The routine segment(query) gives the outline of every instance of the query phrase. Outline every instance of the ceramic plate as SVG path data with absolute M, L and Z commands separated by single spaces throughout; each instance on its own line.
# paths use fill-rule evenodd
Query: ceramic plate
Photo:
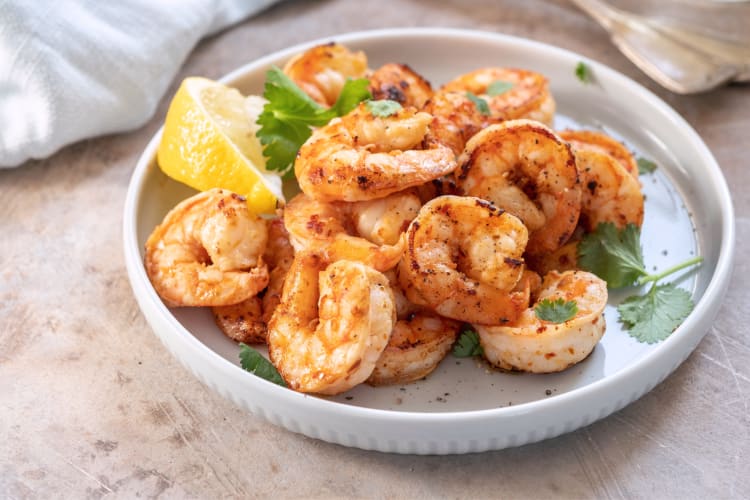
M 215 327 L 209 309 L 168 309 L 151 286 L 142 265 L 144 241 L 168 210 L 194 191 L 164 176 L 154 162 L 160 131 L 141 156 L 129 186 L 124 215 L 124 240 L 127 268 L 136 299 L 150 325 L 169 350 L 204 383 L 251 412 L 295 432 L 348 446 L 391 452 L 430 454 L 462 453 L 505 448 L 557 436 L 607 416 L 643 395 L 670 374 L 691 352 L 712 324 L 728 282 L 734 245 L 734 221 L 729 192 L 718 165 L 696 132 L 670 107 L 643 87 L 605 66 L 568 51 L 522 39 L 490 33 L 439 29 L 397 29 L 348 34 L 297 46 L 257 60 L 229 74 L 222 80 L 246 94 L 262 93 L 265 71 L 312 45 L 333 40 L 367 52 L 371 68 L 392 61 L 408 63 L 437 86 L 459 74 L 484 66 L 524 67 L 546 75 L 558 106 L 555 128 L 578 127 L 601 129 L 626 143 L 636 153 L 653 160 L 660 166 L 655 173 L 641 177 L 646 200 L 642 237 L 646 265 L 659 270 L 698 254 L 706 259 L 697 272 L 683 274 L 676 283 L 691 292 L 697 307 L 678 329 L 666 340 L 653 346 L 637 342 L 621 329 L 615 308 L 625 294 L 612 292 L 606 314 L 608 329 L 600 344 L 586 360 L 560 374 L 542 375 L 500 373 L 477 360 L 448 357 L 428 379 L 403 386 L 374 388 L 364 385 L 333 398 L 306 395 L 287 390 L 245 372 L 239 367 L 238 348 Z M 576 78 L 574 70 L 579 61 L 585 61 L 593 71 L 594 83 L 584 84 Z

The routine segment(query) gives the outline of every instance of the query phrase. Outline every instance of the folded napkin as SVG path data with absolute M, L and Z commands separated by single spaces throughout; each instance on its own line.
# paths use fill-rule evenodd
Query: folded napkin
M 125 1 L 75 0 L 42 1 L 0 0 L 0 167 L 14 167 L 31 158 L 45 158 L 65 145 L 89 137 L 136 128 L 148 120 L 178 69 L 198 40 L 261 10 L 276 0 L 129 0 Z

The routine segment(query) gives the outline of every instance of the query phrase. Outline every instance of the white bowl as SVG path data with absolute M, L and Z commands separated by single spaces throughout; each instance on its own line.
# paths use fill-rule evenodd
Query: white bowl
M 728 284 L 734 247 L 734 216 L 727 185 L 714 158 L 694 130 L 670 107 L 643 87 L 605 66 L 568 51 L 522 39 L 490 33 L 442 29 L 395 29 L 339 35 L 332 39 L 367 53 L 372 67 L 391 61 L 407 63 L 438 85 L 459 74 L 483 66 L 514 66 L 535 70 L 548 76 L 559 110 L 556 126 L 600 127 L 659 164 L 658 172 L 641 178 L 648 199 L 642 236 L 646 265 L 663 269 L 698 252 L 706 260 L 696 272 L 683 274 L 678 284 L 693 293 L 695 310 L 669 338 L 655 345 L 640 344 L 621 329 L 614 306 L 623 299 L 625 292 L 612 293 L 607 311 L 608 332 L 589 358 L 559 375 L 522 375 L 497 372 L 478 361 L 448 357 L 429 378 L 409 385 L 378 388 L 361 386 L 334 398 L 315 397 L 287 390 L 241 370 L 237 346 L 218 331 L 207 309 L 168 309 L 151 286 L 142 263 L 145 238 L 171 207 L 194 192 L 163 175 L 156 165 L 155 154 L 161 133 L 157 133 L 141 156 L 130 183 L 124 211 L 124 245 L 127 269 L 136 299 L 150 325 L 169 350 L 204 383 L 251 412 L 292 431 L 339 444 L 389 452 L 431 454 L 475 452 L 520 445 L 556 436 L 598 420 L 634 401 L 665 378 L 690 354 L 712 323 Z M 221 80 L 247 93 L 261 93 L 266 69 L 313 45 L 332 40 L 327 38 L 287 49 L 243 66 Z M 573 71 L 580 60 L 592 69 L 595 81 L 587 85 L 578 80 Z

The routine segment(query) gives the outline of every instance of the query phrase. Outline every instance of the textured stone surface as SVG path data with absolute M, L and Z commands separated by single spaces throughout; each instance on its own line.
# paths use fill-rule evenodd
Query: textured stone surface
M 525 497 L 620 498 L 625 497 L 750 498 L 750 338 L 750 286 L 750 208 L 747 139 L 750 128 L 750 87 L 732 86 L 706 95 L 683 97 L 665 92 L 639 72 L 609 42 L 604 31 L 565 1 L 401 1 L 324 0 L 285 2 L 248 21 L 202 42 L 188 59 L 168 93 L 187 75 L 221 76 L 238 65 L 291 44 L 348 31 L 399 26 L 444 26 L 482 29 L 527 37 L 570 49 L 607 64 L 642 83 L 671 104 L 696 128 L 718 159 L 729 182 L 737 212 L 737 259 L 734 278 L 719 316 L 699 347 L 673 375 L 642 399 L 606 419 L 559 438 L 520 448 L 474 455 L 439 457 L 396 456 L 339 447 L 288 432 L 246 413 L 202 385 L 177 363 L 150 331 L 131 294 L 122 259 L 121 216 L 127 184 L 139 154 L 164 117 L 168 98 L 147 125 L 129 133 L 89 140 L 66 148 L 49 159 L 0 173 L 0 389 L 0 497 L 248 497 L 252 496 L 309 497 Z

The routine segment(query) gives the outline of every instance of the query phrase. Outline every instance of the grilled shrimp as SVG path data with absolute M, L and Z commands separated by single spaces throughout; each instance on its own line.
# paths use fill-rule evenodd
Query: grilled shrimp
M 551 125 L 556 107 L 555 102 L 548 88 L 547 80 L 543 75 L 527 70 L 508 68 L 489 67 L 476 70 L 460 76 L 444 85 L 440 90 L 446 92 L 470 92 L 487 102 L 491 118 L 496 121 L 525 118 Z M 497 93 L 493 90 L 493 85 L 499 83 L 511 86 L 507 90 Z
M 507 325 L 495 326 L 475 325 L 485 356 L 490 363 L 501 368 L 536 373 L 547 373 L 561 371 L 587 357 L 601 338 L 606 328 L 603 312 L 607 301 L 606 283 L 594 275 L 583 271 L 568 271 L 561 273 L 553 271 L 545 276 L 535 304 L 523 312 L 518 320 Z M 555 300 L 559 298 L 568 301 L 575 301 L 578 311 L 572 319 L 561 323 L 554 323 L 539 319 L 533 308 L 544 299 Z
M 270 319 L 268 339 L 270 359 L 290 388 L 298 391 L 326 394 L 339 394 L 368 379 L 387 343 L 395 322 L 395 306 L 387 277 L 360 262 L 339 261 L 329 264 L 318 254 L 303 252 L 296 255 L 286 279 L 281 302 Z
M 352 52 L 345 46 L 333 42 L 327 44 L 316 46 L 290 59 L 283 68 L 283 72 L 314 100 L 323 106 L 332 106 L 336 101 L 347 79 L 365 77 L 368 70 L 367 65 L 367 57 L 363 51 Z
M 480 130 L 492 123 L 490 117 L 482 114 L 474 103 L 467 96 L 465 92 L 453 92 L 437 91 L 425 105 L 424 111 L 432 115 L 433 119 L 427 139 L 428 143 L 436 142 L 449 147 L 457 157 L 463 150 L 468 140 Z
M 428 312 L 423 312 L 409 316 L 396 322 L 387 345 L 377 362 L 375 367 L 367 382 L 372 385 L 385 385 L 409 383 L 425 377 L 433 371 L 449 352 L 456 338 L 460 323 Z
M 213 189 L 195 195 L 181 202 L 167 214 L 161 224 L 154 229 L 145 244 L 145 269 L 156 291 L 169 306 L 215 306 L 236 304 L 254 296 L 268 284 L 268 270 L 262 259 L 262 254 L 266 244 L 267 232 L 265 221 L 249 212 L 245 198 L 237 194 L 221 189 Z
M 610 222 L 619 228 L 623 228 L 628 224 L 642 225 L 644 213 L 644 200 L 641 191 L 639 181 L 631 175 L 627 171 L 619 162 L 609 155 L 590 150 L 583 149 L 576 153 L 576 162 L 581 182 L 583 186 L 581 204 L 581 221 L 587 231 L 594 231 L 600 222 Z
M 269 283 L 262 300 L 262 319 L 265 324 L 269 323 L 271 315 L 281 300 L 284 281 L 294 258 L 294 249 L 290 241 L 290 237 L 282 217 L 273 220 L 269 223 L 268 242 L 264 254 L 264 258 L 270 269 Z
M 486 199 L 520 218 L 528 228 L 530 233 L 528 249 L 529 254 L 540 254 L 554 251 L 567 241 L 577 224 L 581 208 L 581 191 L 574 157 L 568 145 L 543 124 L 528 120 L 512 120 L 488 127 L 475 135 L 468 143 L 464 152 L 458 160 L 461 165 L 457 179 L 458 188 L 466 194 Z
M 580 150 L 593 150 L 597 152 L 608 154 L 614 158 L 637 180 L 639 175 L 637 163 L 631 152 L 621 143 L 608 135 L 601 132 L 586 130 L 565 130 L 557 132 L 561 138 L 569 143 L 575 154 Z
M 321 202 L 301 193 L 287 204 L 284 214 L 284 221 L 292 243 L 297 251 L 305 249 L 318 251 L 323 254 L 331 261 L 344 259 L 362 262 L 381 271 L 395 267 L 401 257 L 403 246 L 402 232 L 413 217 L 408 208 L 405 212 L 387 213 L 374 209 L 374 214 L 392 222 L 393 226 L 398 229 L 384 228 L 378 235 L 377 221 L 368 215 L 367 206 L 359 213 L 357 203 L 335 202 Z M 374 235 L 377 242 L 370 241 L 358 233 L 357 229 L 368 230 L 370 238 Z M 394 199 L 390 197 L 378 202 L 385 204 Z M 401 197 L 399 193 L 391 197 Z
M 225 335 L 238 342 L 249 343 L 265 343 L 267 334 L 266 323 L 263 318 L 263 308 L 262 299 L 258 296 L 253 296 L 239 303 L 226 306 L 217 306 L 212 308 L 212 313 L 216 324 Z
M 374 71 L 369 77 L 370 85 L 369 89 L 374 100 L 392 100 L 398 102 L 403 106 L 411 106 L 421 109 L 434 93 L 429 82 L 406 64 L 388 63 Z
M 449 148 L 440 144 L 435 144 L 426 149 L 419 149 L 433 119 L 429 114 L 417 111 L 413 108 L 404 108 L 389 117 L 378 117 L 371 114 L 366 104 L 362 103 L 350 113 L 340 118 L 335 118 L 327 125 L 317 129 L 299 150 L 294 168 L 301 188 L 307 195 L 322 201 L 361 201 L 381 198 L 393 193 L 431 181 L 453 171 L 456 167 L 455 156 Z
M 407 247 L 398 268 L 399 280 L 411 302 L 430 308 L 444 317 L 480 324 L 500 324 L 515 320 L 528 305 L 528 291 L 512 291 L 522 276 L 524 268 L 523 254 L 528 238 L 527 229 L 519 219 L 481 199 L 472 197 L 441 196 L 425 204 L 407 231 Z

